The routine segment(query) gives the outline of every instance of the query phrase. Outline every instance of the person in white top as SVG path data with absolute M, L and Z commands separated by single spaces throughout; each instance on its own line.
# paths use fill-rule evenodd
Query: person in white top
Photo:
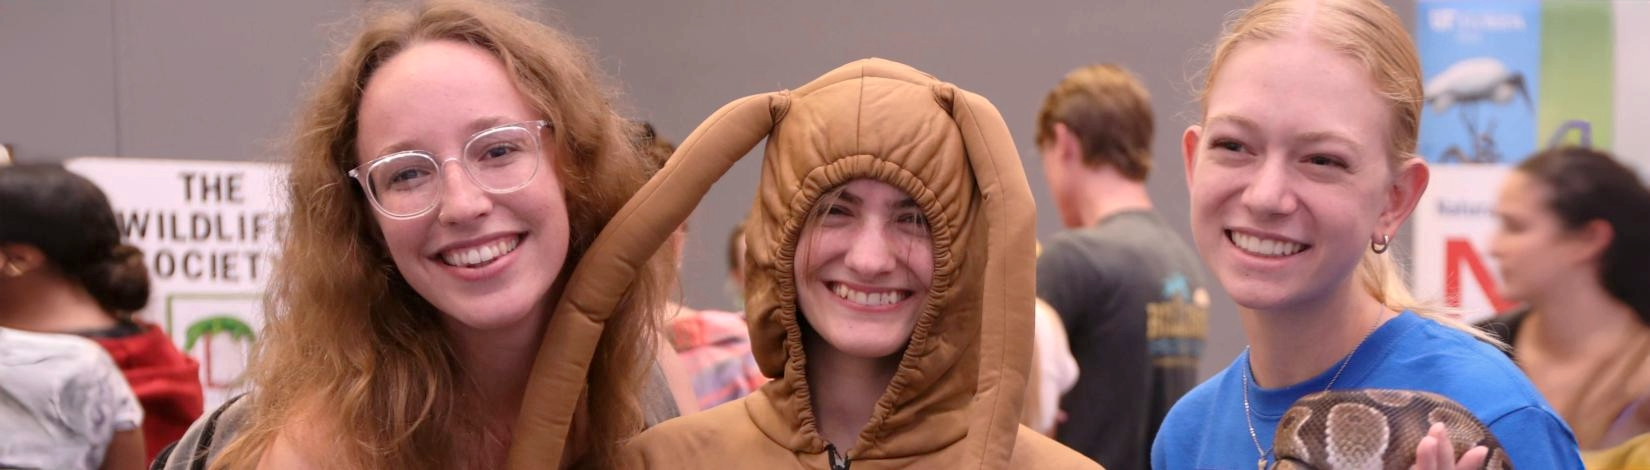
M 89 340 L 69 335 L 32 333 L 0 327 L 0 430 L 0 468 L 81 469 L 141 468 L 143 464 L 142 408 L 120 371 L 100 346 Z
M 1039 298 L 1036 302 L 1034 330 L 1036 398 L 1027 397 L 1028 405 L 1034 406 L 1033 415 L 1026 426 L 1053 438 L 1056 427 L 1066 419 L 1060 405 L 1061 398 L 1075 387 L 1079 374 L 1079 366 L 1069 347 L 1068 336 L 1058 312 Z

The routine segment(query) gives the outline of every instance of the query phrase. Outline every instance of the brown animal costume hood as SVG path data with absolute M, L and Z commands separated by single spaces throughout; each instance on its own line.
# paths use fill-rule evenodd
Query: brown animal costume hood
M 621 291 L 625 275 L 634 271 L 691 212 L 713 182 L 763 138 L 769 138 L 757 197 L 747 224 L 747 312 L 755 356 L 764 373 L 776 379 L 748 397 L 702 413 L 669 421 L 646 432 L 627 447 L 625 465 L 664 468 L 829 468 L 824 439 L 815 431 L 792 265 L 800 232 L 810 209 L 830 189 L 854 179 L 869 178 L 888 183 L 910 194 L 927 217 L 932 231 L 934 266 L 932 286 L 897 371 L 856 443 L 841 443 L 853 468 L 944 468 L 1094 468 L 1098 465 L 1018 424 L 1031 356 L 1034 298 L 1034 206 L 1017 152 L 1001 115 L 986 99 L 899 63 L 870 58 L 843 66 L 798 89 L 750 96 L 728 104 L 704 121 L 663 168 L 613 220 L 575 273 L 563 301 L 580 317 L 593 317 Z M 551 443 L 531 426 L 553 421 L 524 411 L 512 457 L 524 457 L 523 446 Z M 604 275 L 595 292 L 578 289 L 581 275 L 595 275 L 598 268 Z M 533 381 L 549 371 L 541 353 Z M 532 389 L 529 396 L 561 399 Z M 551 327 L 566 318 L 561 308 Z

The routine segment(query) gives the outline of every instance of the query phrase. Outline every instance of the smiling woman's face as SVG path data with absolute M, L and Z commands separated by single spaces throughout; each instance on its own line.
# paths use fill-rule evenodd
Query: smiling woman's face
M 1366 66 L 1307 37 L 1254 41 L 1233 51 L 1209 88 L 1205 124 L 1188 129 L 1185 140 L 1194 240 L 1205 262 L 1240 306 L 1265 311 L 1304 308 L 1331 295 L 1347 292 L 1359 262 L 1376 233 L 1384 233 L 1383 212 L 1394 205 L 1393 176 L 1388 150 L 1391 116 Z
M 861 179 L 848 182 L 834 195 L 823 196 L 799 236 L 794 269 L 799 308 L 813 330 L 832 347 L 851 356 L 866 359 L 883 358 L 899 352 L 907 344 L 929 292 L 933 273 L 932 241 L 926 217 L 909 195 L 894 186 L 875 180 Z
M 567 208 L 554 170 L 556 147 L 544 144 L 539 170 L 524 188 L 501 194 L 487 192 L 477 185 L 458 162 L 441 163 L 439 200 L 433 210 L 415 217 L 398 219 L 373 211 L 395 266 L 408 283 L 452 322 L 472 329 L 485 330 L 520 327 L 537 315 L 545 315 L 546 295 L 557 279 L 567 256 L 570 229 Z M 500 124 L 543 119 L 519 92 L 499 59 L 477 47 L 451 40 L 417 43 L 383 64 L 364 87 L 356 146 L 360 164 L 397 151 L 420 150 L 435 155 L 438 161 L 462 154 L 467 141 L 478 132 Z M 548 130 L 540 139 L 549 142 Z

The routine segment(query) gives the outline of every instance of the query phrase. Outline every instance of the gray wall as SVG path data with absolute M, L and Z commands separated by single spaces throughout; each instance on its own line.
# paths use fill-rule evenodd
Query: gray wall
M 1216 34 L 1226 13 L 1247 0 L 1147 0 L 999 2 L 930 0 L 813 2 L 757 0 L 663 1 L 552 1 L 564 26 L 591 42 L 603 65 L 623 86 L 631 115 L 654 122 L 665 136 L 680 140 L 721 104 L 748 94 L 797 86 L 840 64 L 860 57 L 879 56 L 905 62 L 992 99 L 1011 125 L 1039 204 L 1039 234 L 1045 237 L 1060 229 L 1032 143 L 1033 118 L 1043 94 L 1067 71 L 1092 62 L 1118 62 L 1132 69 L 1145 80 L 1156 101 L 1158 162 L 1148 186 L 1164 217 L 1184 234 L 1187 226 L 1187 196 L 1177 142 L 1185 125 L 1195 119 L 1190 80 L 1206 61 L 1203 49 Z M 12 144 L 19 161 L 53 161 L 83 155 L 250 160 L 272 159 L 301 96 L 332 46 L 338 24 L 363 0 L 296 0 L 277 2 L 226 2 L 199 0 L 0 2 L 0 141 Z M 700 307 L 731 308 L 725 285 L 724 243 L 728 230 L 749 206 L 757 179 L 758 161 L 746 158 L 711 192 L 692 219 L 683 279 L 685 302 Z M 1226 365 L 1244 343 L 1231 300 L 1217 287 L 1204 375 Z M 1414 0 L 1398 0 L 1392 4 L 1407 19 L 1414 14 Z
M 0 0 L 0 121 L 0 142 L 12 144 L 17 161 L 54 161 L 81 156 L 103 156 L 235 160 L 271 159 L 280 137 L 289 129 L 293 110 L 329 46 L 328 25 L 348 16 L 362 2 L 335 0 L 285 0 L 278 2 L 226 2 L 210 0 L 147 0 L 140 2 L 77 0 L 44 2 Z

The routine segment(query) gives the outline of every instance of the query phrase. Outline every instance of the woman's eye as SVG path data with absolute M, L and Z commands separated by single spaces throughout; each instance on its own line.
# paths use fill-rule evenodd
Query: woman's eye
M 913 237 L 928 237 L 930 228 L 928 219 L 919 213 L 910 213 L 897 215 L 894 220 L 896 229 L 900 232 Z
M 512 146 L 504 145 L 492 147 L 485 152 L 485 157 L 490 158 L 495 158 L 507 155 L 515 149 Z
M 1225 139 L 1218 139 L 1211 143 L 1211 148 L 1220 149 L 1235 152 L 1242 152 L 1245 150 L 1243 144 L 1236 141 Z
M 855 217 L 850 207 L 835 204 L 831 204 L 819 210 L 814 218 L 820 226 L 838 228 L 847 226 L 854 223 Z
M 1305 158 L 1305 162 L 1312 165 L 1323 166 L 1333 166 L 1343 168 L 1348 167 L 1345 163 L 1338 159 L 1327 155 L 1313 155 Z
M 420 169 L 405 169 L 396 172 L 391 175 L 390 182 L 392 184 L 401 184 L 421 178 L 427 175 L 427 172 Z

